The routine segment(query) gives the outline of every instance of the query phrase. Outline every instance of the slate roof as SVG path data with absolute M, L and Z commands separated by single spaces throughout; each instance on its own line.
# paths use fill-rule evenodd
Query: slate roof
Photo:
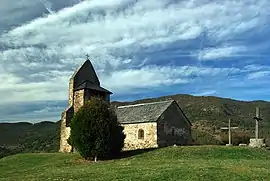
M 96 85 L 89 81 L 86 81 L 84 82 L 75 89 L 77 92 L 77 90 L 86 89 L 94 90 L 102 92 L 105 92 L 111 94 L 113 93 L 104 88 Z
M 169 101 L 164 101 L 148 103 L 138 104 L 133 105 L 121 106 L 116 109 L 116 113 L 119 121 L 121 123 L 139 123 L 152 122 L 156 122 L 160 116 L 168 107 L 170 105 L 175 101 L 173 100 L 167 100 Z
M 74 79 L 74 89 L 75 89 L 83 83 L 83 82 L 88 81 L 97 86 L 100 86 L 100 83 L 96 73 L 92 64 L 88 58 L 74 73 L 71 78 L 72 79 Z
M 88 58 L 73 74 L 71 78 L 72 79 L 74 80 L 73 89 L 76 90 L 85 89 L 89 89 L 107 93 L 111 94 L 113 93 L 100 86 L 100 83 L 94 68 L 90 60 Z

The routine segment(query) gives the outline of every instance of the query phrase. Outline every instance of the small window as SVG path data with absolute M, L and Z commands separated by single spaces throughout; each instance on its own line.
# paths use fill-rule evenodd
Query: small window
M 144 130 L 143 129 L 139 129 L 138 134 L 138 139 L 144 139 Z
M 175 131 L 173 127 L 172 129 L 172 135 L 173 137 L 175 135 Z
M 162 120 L 164 120 L 164 114 L 162 114 L 160 118 Z

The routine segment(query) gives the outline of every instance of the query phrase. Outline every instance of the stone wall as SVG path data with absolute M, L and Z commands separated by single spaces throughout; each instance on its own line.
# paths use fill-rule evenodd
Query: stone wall
M 77 112 L 79 109 L 80 108 L 83 106 L 84 102 L 84 90 L 77 90 L 79 91 L 75 91 L 74 94 L 74 106 L 73 104 L 74 108 L 74 112 Z
M 148 148 L 152 148 L 157 147 L 157 124 L 155 123 L 139 123 L 137 124 L 122 124 L 122 125 L 124 128 L 124 133 L 126 136 L 123 150 L 131 150 Z M 144 132 L 144 137 L 143 139 L 139 139 L 138 137 L 139 131 L 141 128 Z
M 73 92 L 74 80 L 71 78 L 69 81 L 69 97 L 68 102 L 69 106 L 72 106 L 73 104 Z
M 262 139 L 251 138 L 250 141 L 249 145 L 250 147 L 259 148 L 266 147 L 266 144 L 263 142 L 266 140 Z
M 168 108 L 161 116 L 158 121 L 157 130 L 158 139 L 157 140 L 159 147 L 168 146 L 176 144 L 177 145 L 187 145 L 191 144 L 192 139 L 191 132 L 191 128 L 190 124 L 186 122 L 183 114 L 176 104 L 172 103 Z
M 69 152 L 71 151 L 71 147 L 67 142 L 68 137 L 69 139 L 70 133 L 70 127 L 66 127 L 66 121 L 67 113 L 65 110 L 62 114 L 60 136 L 60 150 L 58 151 L 63 152 Z
M 69 101 L 73 101 L 71 105 L 68 106 L 70 107 L 62 113 L 60 136 L 60 152 L 70 152 L 72 148 L 68 143 L 67 140 L 69 138 L 70 134 L 70 129 L 69 125 L 67 125 L 68 122 L 69 124 L 75 112 L 77 112 L 82 105 L 83 107 L 84 101 L 84 90 L 79 90 L 79 91 L 72 92 L 73 97 L 70 96 Z M 71 84 L 73 84 L 72 82 L 71 80 Z M 73 91 L 73 87 L 72 90 Z M 70 104 L 70 102 L 68 103 Z M 71 92 L 71 89 L 70 90 Z
M 102 93 L 95 91 L 91 91 L 93 90 L 86 89 L 84 93 L 84 95 L 85 101 L 89 100 L 93 97 L 100 97 L 105 101 L 109 103 L 110 103 L 110 94 L 106 93 Z

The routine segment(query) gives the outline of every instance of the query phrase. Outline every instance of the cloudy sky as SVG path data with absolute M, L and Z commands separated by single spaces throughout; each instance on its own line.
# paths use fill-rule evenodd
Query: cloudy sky
M 0 0 L 0 9 L 0 121 L 16 121 L 59 120 L 61 113 L 67 105 L 68 93 L 68 79 L 79 65 L 85 61 L 85 54 L 90 54 L 92 62 L 103 86 L 113 92 L 112 100 L 131 100 L 179 93 L 197 95 L 210 95 L 243 100 L 253 100 L 257 99 L 270 101 L 270 60 L 270 0 L 224 0 L 220 1 L 204 0 L 88 0 L 83 1 L 75 0 Z

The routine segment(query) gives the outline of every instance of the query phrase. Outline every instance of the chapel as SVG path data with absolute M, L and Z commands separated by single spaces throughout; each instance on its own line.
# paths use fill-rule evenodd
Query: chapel
M 191 133 L 191 127 L 192 125 L 180 107 L 177 101 L 173 100 L 163 100 L 163 101 L 121 106 L 116 108 L 116 112 L 118 120 L 124 129 L 124 133 L 126 136 L 123 150 L 131 150 L 162 147 L 173 145 L 190 145 L 192 140 Z M 85 102 L 94 96 L 99 96 L 109 103 L 112 92 L 102 87 L 91 61 L 88 59 L 74 72 L 69 81 L 69 93 L 68 106 L 62 114 L 61 119 L 60 144 L 59 152 L 71 152 L 72 148 L 67 141 L 70 135 L 70 121 L 74 115 Z

